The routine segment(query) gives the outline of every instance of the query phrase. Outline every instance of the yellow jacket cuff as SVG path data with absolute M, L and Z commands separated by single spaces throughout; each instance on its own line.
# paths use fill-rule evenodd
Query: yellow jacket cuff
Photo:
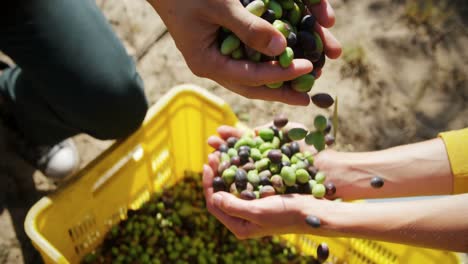
M 468 193 L 468 128 L 458 130 L 441 133 L 439 135 L 443 140 L 445 144 L 451 167 L 452 173 L 454 178 L 454 182 L 453 193 L 455 194 L 464 193 Z

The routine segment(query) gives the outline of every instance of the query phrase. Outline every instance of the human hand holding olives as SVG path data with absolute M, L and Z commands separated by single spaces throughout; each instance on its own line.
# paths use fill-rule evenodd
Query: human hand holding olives
M 286 38 L 269 23 L 247 11 L 238 0 L 212 0 L 208 1 L 196 0 L 192 1 L 172 0 L 148 0 L 162 18 L 189 67 L 196 75 L 212 79 L 230 90 L 248 98 L 275 101 L 296 105 L 308 105 L 310 100 L 307 94 L 298 92 L 288 88 L 272 89 L 262 86 L 268 83 L 274 83 L 293 79 L 307 73 L 311 72 L 312 68 L 310 61 L 303 59 L 295 59 L 289 68 L 284 69 L 272 62 L 254 63 L 241 60 L 234 60 L 221 54 L 218 47 L 217 38 L 218 29 L 222 26 L 232 31 L 248 46 L 266 55 L 275 56 L 283 52 L 286 46 Z M 319 4 L 311 6 L 310 10 L 317 18 L 316 30 L 321 36 L 324 41 L 325 53 L 330 58 L 337 58 L 341 53 L 340 45 L 330 32 L 325 27 L 331 27 L 335 20 L 333 10 L 327 0 L 322 0 Z
M 304 216 L 303 214 L 305 207 L 315 211 L 322 207 L 322 213 L 327 212 L 326 205 L 329 201 L 316 199 L 312 196 L 298 195 L 300 194 L 276 195 L 252 201 L 248 201 L 242 200 L 227 192 L 219 192 L 214 195 L 213 184 L 214 172 L 218 170 L 220 159 L 220 154 L 218 151 L 209 155 L 208 165 L 204 165 L 203 176 L 203 182 L 207 207 L 209 211 L 213 214 L 235 234 L 239 238 L 245 238 L 260 237 L 273 234 L 298 233 L 305 233 L 308 227 L 303 220 Z M 222 126 L 218 128 L 219 137 L 215 136 L 210 137 L 208 141 L 211 146 L 217 149 L 222 144 L 230 137 L 241 137 L 245 131 L 229 126 Z M 289 122 L 289 126 L 298 127 L 303 127 L 302 124 Z M 318 211 L 316 215 L 322 215 Z M 327 234 L 332 235 L 329 231 Z M 255 130 L 265 127 L 263 126 Z
M 209 166 L 205 165 L 203 169 L 203 183 L 207 208 L 210 213 L 211 213 L 219 220 L 239 239 L 256 238 L 276 234 L 301 233 L 306 233 L 308 228 L 304 221 L 305 216 L 303 213 L 305 208 L 312 210 L 319 215 L 328 211 L 326 203 L 333 203 L 328 201 L 315 199 L 313 196 L 308 196 L 296 194 L 280 195 L 276 195 L 251 201 L 242 200 L 231 194 L 226 192 L 220 192 L 214 193 L 212 184 L 214 176 L 214 168 L 217 168 L 219 163 L 219 153 L 214 153 L 209 155 Z M 326 234 L 331 235 L 331 231 Z

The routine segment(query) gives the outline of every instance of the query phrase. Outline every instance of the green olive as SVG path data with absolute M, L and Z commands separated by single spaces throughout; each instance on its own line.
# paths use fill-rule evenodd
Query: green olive
M 259 0 L 256 0 L 252 2 L 245 7 L 249 12 L 259 17 L 262 16 L 265 11 L 266 11 L 267 7 L 263 1 Z
M 258 133 L 261 138 L 265 141 L 271 141 L 274 137 L 274 131 L 272 129 L 268 128 L 261 128 Z
M 288 68 L 291 64 L 294 58 L 294 53 L 291 47 L 286 47 L 285 51 L 279 56 L 279 62 L 282 68 Z
M 301 18 L 301 10 L 300 6 L 296 3 L 294 3 L 293 7 L 289 12 L 289 20 L 292 25 L 295 26 L 300 22 Z
M 299 169 L 297 170 L 296 171 L 296 179 L 298 183 L 304 184 L 308 182 L 310 177 L 308 173 L 305 169 Z
M 311 74 L 306 74 L 294 79 L 291 83 L 291 88 L 299 92 L 309 92 L 312 88 L 314 84 L 315 80 L 315 77 Z
M 273 27 L 274 27 L 282 33 L 285 38 L 287 38 L 292 30 L 292 28 L 288 24 L 283 21 L 279 20 L 275 20 L 273 23 Z
M 318 183 L 313 186 L 312 193 L 316 198 L 322 198 L 324 197 L 326 193 L 326 189 L 324 185 Z
M 228 168 L 223 172 L 222 177 L 223 181 L 229 186 L 234 182 L 236 171 L 230 168 Z
M 315 181 L 320 184 L 323 184 L 325 182 L 326 178 L 326 176 L 324 172 L 322 171 L 320 171 L 316 173 L 315 177 Z
M 286 186 L 293 186 L 296 182 L 296 176 L 295 171 L 292 167 L 286 166 L 285 166 L 281 169 L 281 173 L 280 174 Z
M 278 82 L 276 83 L 266 84 L 267 87 L 272 89 L 276 89 L 282 87 L 284 83 L 285 82 Z
M 239 48 L 241 43 L 239 38 L 236 36 L 232 34 L 231 34 L 222 42 L 221 47 L 221 54 L 225 55 L 229 55 L 233 52 L 238 48 Z
M 244 53 L 242 47 L 240 47 L 238 48 L 231 53 L 231 57 L 234 59 L 239 60 L 243 58 L 244 57 Z
M 269 8 L 274 11 L 276 18 L 276 19 L 280 19 L 283 15 L 283 11 L 281 6 L 277 1 L 273 0 L 271 0 L 269 4 Z

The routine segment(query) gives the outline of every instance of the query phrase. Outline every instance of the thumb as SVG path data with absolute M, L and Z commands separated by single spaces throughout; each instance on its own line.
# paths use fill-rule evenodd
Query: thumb
M 252 14 L 237 1 L 238 4 L 231 4 L 226 6 L 228 10 L 228 14 L 219 16 L 221 21 L 219 23 L 230 30 L 246 45 L 268 56 L 276 56 L 282 53 L 285 49 L 287 45 L 285 37 L 268 22 L 265 20 Z

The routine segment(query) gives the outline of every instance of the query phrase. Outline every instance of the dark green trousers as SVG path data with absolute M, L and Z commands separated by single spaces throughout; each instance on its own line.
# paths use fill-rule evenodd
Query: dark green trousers
M 35 144 L 52 144 L 79 133 L 86 133 L 98 139 L 118 139 L 129 135 L 139 127 L 146 113 L 148 105 L 144 92 L 142 80 L 136 71 L 135 65 L 93 0 L 15 0 L 0 4 L 0 50 L 12 58 L 18 66 L 6 70 L 0 77 L 0 95 L 6 98 L 20 131 Z

